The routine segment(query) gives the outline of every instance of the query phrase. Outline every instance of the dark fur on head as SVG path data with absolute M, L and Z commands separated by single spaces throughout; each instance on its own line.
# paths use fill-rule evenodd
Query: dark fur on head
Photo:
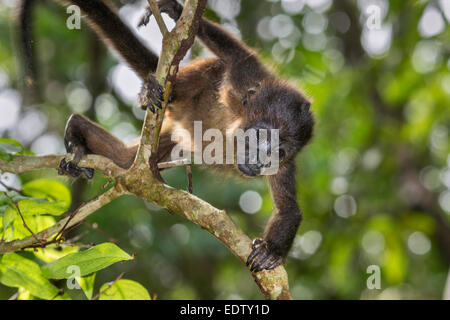
M 254 123 L 264 121 L 270 128 L 279 130 L 280 144 L 288 147 L 287 153 L 287 158 L 292 159 L 311 139 L 313 134 L 314 120 L 310 107 L 311 103 L 306 97 L 293 87 L 287 83 L 276 78 L 272 78 L 261 82 L 255 92 L 252 92 L 245 105 L 248 110 L 246 114 L 246 126 L 251 127 Z

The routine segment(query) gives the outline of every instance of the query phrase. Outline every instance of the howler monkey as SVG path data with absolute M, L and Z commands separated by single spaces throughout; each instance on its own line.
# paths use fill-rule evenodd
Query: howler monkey
M 280 166 L 276 174 L 268 176 L 275 209 L 265 231 L 264 239 L 255 239 L 246 264 L 255 272 L 271 269 L 283 263 L 292 244 L 302 218 L 302 214 L 297 202 L 295 171 L 295 157 L 311 138 L 314 124 L 309 101 L 297 90 L 268 71 L 261 63 L 256 53 L 215 23 L 202 18 L 196 36 L 217 56 L 213 58 L 198 59 L 179 69 L 161 132 L 158 154 L 158 161 L 168 161 L 175 142 L 171 138 L 172 133 L 181 127 L 193 133 L 194 121 L 202 121 L 203 130 L 216 128 L 225 135 L 238 129 L 278 129 Z M 71 0 L 66 2 L 79 6 L 89 19 L 93 28 L 107 45 L 116 50 L 129 65 L 144 81 L 139 98 L 141 106 L 155 112 L 154 106 L 160 107 L 163 91 L 152 75 L 156 68 L 158 57 L 143 45 L 117 15 L 112 7 L 99 0 Z M 78 161 L 86 154 L 98 154 L 109 158 L 122 168 L 129 168 L 135 157 L 137 146 L 127 146 L 102 128 L 81 115 L 73 114 L 68 121 L 65 134 L 66 151 L 75 155 L 72 161 L 61 161 L 59 173 L 74 176 L 83 174 L 90 179 L 93 175 L 93 169 L 78 167 Z M 243 176 L 260 176 L 264 166 L 261 162 L 251 163 L 246 157 L 244 163 L 232 165 L 223 165 L 223 169 L 232 167 Z M 162 12 L 177 21 L 182 11 L 182 6 L 174 0 L 163 0 L 158 3 Z M 270 143 L 257 142 L 258 148 L 270 149 Z M 189 152 L 198 146 L 188 145 Z

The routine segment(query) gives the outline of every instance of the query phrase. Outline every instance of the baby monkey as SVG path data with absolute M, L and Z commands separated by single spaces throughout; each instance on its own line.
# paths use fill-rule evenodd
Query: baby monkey
M 254 240 L 247 264 L 253 272 L 272 269 L 283 263 L 291 247 L 303 215 L 297 201 L 295 169 L 295 157 L 312 137 L 314 122 L 308 99 L 294 87 L 276 77 L 261 62 L 258 55 L 216 23 L 201 17 L 197 38 L 215 54 L 214 58 L 198 59 L 180 68 L 177 74 L 161 131 L 158 153 L 158 161 L 171 161 L 171 152 L 178 141 L 172 141 L 172 134 L 181 128 L 194 135 L 194 121 L 201 121 L 203 129 L 216 128 L 226 137 L 238 130 L 278 130 L 279 144 L 276 148 L 279 160 L 279 169 L 275 174 L 267 176 L 275 209 L 265 231 L 264 238 Z M 117 15 L 112 7 L 99 0 L 68 0 L 72 4 L 79 6 L 87 16 L 93 28 L 107 45 L 118 52 L 134 71 L 144 80 L 139 99 L 141 106 L 155 113 L 155 107 L 160 109 L 164 91 L 153 76 L 157 66 L 158 57 L 141 43 Z M 77 166 L 79 161 L 85 154 L 97 154 L 107 157 L 123 168 L 129 168 L 133 162 L 137 151 L 137 145 L 126 145 L 101 127 L 81 115 L 73 114 L 68 121 L 65 134 L 65 143 L 67 151 L 74 154 L 72 161 L 62 160 L 59 169 L 60 174 L 75 176 L 83 174 L 88 178 L 92 178 L 94 170 Z M 217 170 L 233 170 L 243 176 L 252 177 L 261 175 L 266 164 L 259 161 L 252 161 L 246 152 L 242 163 L 214 165 Z M 176 21 L 180 18 L 183 6 L 173 0 L 163 0 L 158 3 L 161 11 Z M 273 147 L 267 137 L 257 134 L 256 147 L 259 151 L 270 152 Z M 190 152 L 195 151 L 199 146 L 193 143 L 183 146 Z M 151 15 L 148 11 L 141 24 L 146 24 Z

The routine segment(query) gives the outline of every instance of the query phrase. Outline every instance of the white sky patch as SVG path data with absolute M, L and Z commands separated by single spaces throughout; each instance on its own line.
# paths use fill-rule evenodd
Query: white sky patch
M 442 209 L 448 214 L 450 214 L 450 190 L 445 190 L 447 191 L 442 192 L 439 197 L 439 203 Z
M 381 161 L 383 156 L 378 148 L 371 148 L 364 153 L 361 160 L 362 164 L 366 169 L 371 170 L 377 168 Z
M 450 168 L 446 168 L 442 170 L 440 174 L 440 179 L 445 186 L 449 189 L 450 189 Z
M 440 34 L 444 30 L 445 26 L 445 22 L 439 9 L 432 5 L 426 7 L 417 27 L 421 36 L 426 38 L 434 36 Z M 449 1 L 447 0 L 447 4 Z
M 442 60 L 441 53 L 441 46 L 438 42 L 431 40 L 423 40 L 417 43 L 412 56 L 412 63 L 415 70 L 420 73 L 427 73 L 433 71 L 438 64 Z
M 423 255 L 429 252 L 431 248 L 431 242 L 427 236 L 421 232 L 417 231 L 411 234 L 408 238 L 408 247 L 412 253 L 416 254 L 417 255 Z
M 368 254 L 375 255 L 379 254 L 384 250 L 385 246 L 385 239 L 382 233 L 378 231 L 374 230 L 369 230 L 371 231 L 366 232 L 363 237 L 362 240 L 362 246 L 363 248 Z
M 9 85 L 10 81 L 8 74 L 0 67 L 0 89 L 7 87 Z
M 21 96 L 17 90 L 7 89 L 0 92 L 0 130 L 8 129 L 14 126 L 18 120 L 20 110 L 21 100 Z
M 32 109 L 22 114 L 20 119 L 12 135 L 23 144 L 28 144 L 31 142 L 44 132 L 47 126 L 48 121 L 46 115 L 37 109 Z
M 314 230 L 310 230 L 300 236 L 296 236 L 294 240 L 293 247 L 289 255 L 297 259 L 304 260 L 316 253 L 320 246 L 323 238 L 321 232 Z
M 251 190 L 247 190 L 249 191 L 246 191 L 240 196 L 239 203 L 240 208 L 246 213 L 251 214 L 253 214 L 257 212 L 261 209 L 262 205 L 262 199 L 259 193 L 255 191 Z
M 357 204 L 355 200 L 352 196 L 348 195 L 342 195 L 335 200 L 334 205 L 334 209 L 336 213 L 339 217 L 346 218 L 348 218 L 356 214 L 357 210 Z
M 312 9 L 318 12 L 323 12 L 327 10 L 331 7 L 332 3 L 332 1 L 330 0 L 306 0 L 307 5 Z
M 230 20 L 233 19 L 238 16 L 241 10 L 241 1 L 239 0 L 211 0 L 207 2 L 209 3 L 208 4 L 213 11 L 220 17 L 224 19 Z
M 31 146 L 31 150 L 38 155 L 56 154 L 61 153 L 65 153 L 65 148 L 62 139 L 58 134 L 54 133 L 46 133 L 34 141 Z
M 4 183 L 6 186 L 21 190 L 22 184 L 20 178 L 15 174 L 4 172 L 6 173 L 1 174 L 0 177 L 0 181 Z M 1 185 L 0 186 L 0 191 L 7 191 L 6 188 Z
M 73 82 L 66 86 L 65 92 L 67 99 L 69 105 L 72 111 L 76 113 L 83 113 L 89 110 L 92 102 L 92 96 L 89 92 L 84 85 L 78 82 Z
M 328 25 L 328 19 L 322 14 L 313 11 L 306 14 L 302 21 L 302 24 L 307 33 L 314 34 L 318 34 L 323 33 L 326 29 Z
M 447 20 L 450 22 L 450 1 L 446 0 L 439 0 L 439 3 L 442 10 Z
M 333 179 L 330 188 L 332 193 L 338 195 L 340 195 L 345 193 L 348 191 L 348 187 L 349 187 L 347 179 L 344 177 L 337 177 Z
M 274 16 L 270 21 L 269 26 L 271 34 L 272 34 L 279 38 L 283 38 L 289 36 L 294 30 L 294 24 L 292 18 L 288 15 L 282 14 L 281 14 Z
M 291 15 L 295 15 L 300 13 L 303 9 L 305 4 L 305 0 L 281 0 L 281 5 L 283 10 L 287 13 Z
M 383 55 L 387 53 L 391 46 L 392 38 L 392 24 L 384 24 L 378 30 L 377 28 L 373 29 L 364 28 L 361 41 L 362 45 L 365 50 L 370 56 L 374 58 L 378 58 L 383 57 Z
M 113 87 L 124 101 L 128 104 L 133 105 L 137 105 L 137 98 L 139 93 L 141 89 L 142 80 L 137 76 L 135 72 L 130 69 L 127 65 L 123 63 L 118 63 L 110 72 L 110 79 L 112 87 Z

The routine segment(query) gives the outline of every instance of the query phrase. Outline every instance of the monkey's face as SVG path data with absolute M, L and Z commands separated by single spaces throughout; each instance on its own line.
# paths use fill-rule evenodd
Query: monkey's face
M 286 152 L 280 144 L 279 135 L 279 130 L 275 128 L 266 120 L 260 120 L 246 128 L 244 136 L 238 137 L 237 146 L 237 167 L 242 174 L 249 176 L 266 175 L 275 174 L 278 169 L 280 164 L 285 160 Z
M 276 174 L 279 168 L 298 154 L 304 145 L 308 143 L 312 136 L 314 121 L 310 110 L 310 102 L 300 93 L 294 89 L 284 84 L 276 86 L 272 85 L 264 86 L 248 101 L 249 114 L 244 129 L 247 133 L 245 143 L 245 152 L 237 153 L 237 169 L 246 176 L 269 175 Z M 257 133 L 252 136 L 251 132 Z

